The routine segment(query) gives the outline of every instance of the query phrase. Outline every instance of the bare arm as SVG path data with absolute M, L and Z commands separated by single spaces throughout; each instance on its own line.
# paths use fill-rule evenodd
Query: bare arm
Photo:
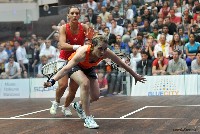
M 137 81 L 144 82 L 145 80 L 146 79 L 142 77 L 137 74 L 127 65 L 115 54 L 109 49 L 107 49 L 104 55 L 104 58 L 110 58 L 110 59 L 121 67 L 123 68 L 132 75 L 135 79 L 135 83 L 136 85 Z

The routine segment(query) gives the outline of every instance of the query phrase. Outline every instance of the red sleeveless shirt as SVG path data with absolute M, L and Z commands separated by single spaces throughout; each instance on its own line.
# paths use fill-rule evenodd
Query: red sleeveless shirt
M 91 45 L 88 45 L 88 46 L 85 59 L 83 62 L 78 63 L 79 66 L 84 69 L 89 69 L 89 68 L 97 66 L 100 61 L 103 60 L 103 57 L 98 59 L 97 61 L 92 63 L 90 62 L 89 61 L 89 57 L 91 50 Z M 74 56 L 76 53 L 75 51 L 68 59 L 69 60 L 71 60 Z
M 75 34 L 72 34 L 70 30 L 70 26 L 68 22 L 66 25 L 66 40 L 67 42 L 65 43 L 68 43 L 72 45 L 82 45 L 82 46 L 84 45 L 85 37 L 83 26 L 82 27 L 81 23 L 78 23 L 78 27 L 79 29 L 78 33 L 74 35 Z M 76 51 L 71 51 L 61 50 L 60 53 L 59 58 L 66 60 L 68 60 L 68 59 L 73 52 L 74 52 Z

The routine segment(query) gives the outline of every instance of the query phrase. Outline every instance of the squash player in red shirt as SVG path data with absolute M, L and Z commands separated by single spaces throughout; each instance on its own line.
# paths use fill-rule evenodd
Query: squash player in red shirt
M 62 60 L 66 60 L 67 61 L 70 55 L 81 46 L 83 46 L 88 28 L 88 26 L 84 24 L 79 23 L 78 21 L 80 17 L 80 12 L 79 8 L 75 7 L 71 7 L 68 11 L 67 16 L 69 20 L 69 23 L 66 24 L 61 26 L 59 30 L 60 35 L 59 40 L 59 41 L 61 48 L 60 54 L 59 58 Z M 58 82 L 58 87 L 56 90 L 56 97 L 55 101 L 52 101 L 52 105 L 50 109 L 50 113 L 54 115 L 56 113 L 60 103 L 60 100 L 64 93 L 68 85 L 68 77 L 66 74 L 65 76 L 61 78 Z M 78 85 L 72 80 L 70 80 L 69 88 L 69 92 L 67 95 L 65 105 L 66 106 L 62 107 L 62 111 L 66 117 L 67 116 L 73 115 L 72 114 L 70 110 L 66 105 L 71 102 L 74 98 L 73 96 L 74 96 L 76 92 L 73 91 L 76 91 L 78 89 Z
M 69 57 L 69 61 L 67 65 L 60 70 L 52 79 L 47 82 L 44 83 L 44 87 L 48 87 L 54 85 L 57 80 L 58 80 L 67 74 L 69 75 L 71 81 L 72 78 L 80 87 L 81 88 L 80 93 L 80 97 L 82 105 L 82 107 L 85 113 L 84 126 L 88 128 L 98 128 L 99 126 L 94 120 L 93 116 L 90 114 L 90 110 L 89 107 L 91 102 L 96 101 L 99 99 L 100 92 L 96 73 L 95 74 L 95 69 L 94 67 L 102 60 L 108 58 L 110 59 L 122 67 L 132 75 L 135 79 L 135 85 L 138 81 L 143 83 L 147 80 L 141 76 L 137 74 L 127 65 L 115 54 L 109 49 L 107 48 L 108 46 L 108 42 L 107 37 L 106 37 L 102 35 L 98 35 L 92 39 L 92 45 L 86 45 L 81 47 Z

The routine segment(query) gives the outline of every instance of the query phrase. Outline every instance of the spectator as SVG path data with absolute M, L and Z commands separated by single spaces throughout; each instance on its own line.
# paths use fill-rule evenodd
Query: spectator
M 103 12 L 98 15 L 102 18 L 102 22 L 103 22 L 107 23 L 108 21 L 108 17 L 110 13 L 106 11 L 106 7 L 104 5 L 103 7 L 102 5 L 101 10 Z
M 167 72 L 171 75 L 177 75 L 184 74 L 188 71 L 188 67 L 187 66 L 186 61 L 181 58 L 180 59 L 180 55 L 181 51 L 175 49 L 174 51 L 173 49 L 173 59 L 170 60 L 168 64 Z
M 5 64 L 8 59 L 8 55 L 6 51 L 5 50 L 4 45 L 2 42 L 0 45 L 0 73 L 4 72 L 5 70 Z
M 88 8 L 92 8 L 94 10 L 98 9 L 97 8 L 97 3 L 93 0 L 88 0 L 87 4 L 88 6 Z
M 145 75 L 150 76 L 152 75 L 152 60 L 149 60 L 148 58 L 148 54 L 150 54 L 145 51 L 141 51 L 141 55 L 142 59 L 137 63 L 137 73 L 141 75 Z
M 15 40 L 22 41 L 23 40 L 21 36 L 20 37 L 20 32 L 18 31 L 16 31 L 14 37 L 14 39 L 12 40 L 17 41 Z
M 102 70 L 99 70 L 97 74 L 98 74 L 98 80 L 100 92 L 100 96 L 105 96 L 107 94 L 108 88 L 108 82 L 106 78 L 105 77 L 104 70 L 100 69 Z
M 170 10 L 170 6 L 169 8 L 168 3 L 169 2 L 165 1 L 162 8 L 160 9 L 160 13 L 162 13 L 164 18 L 167 16 Z
M 143 50 L 147 53 L 148 57 L 149 60 L 153 60 L 154 58 L 154 52 L 153 54 L 154 50 L 153 39 L 148 38 L 144 49 Z
M 31 66 L 33 70 L 33 75 L 35 78 L 37 70 L 38 66 L 38 65 L 40 61 L 39 55 L 40 51 L 39 43 L 37 41 L 34 45 L 34 51 L 33 64 Z
M 117 23 L 114 19 L 110 22 L 112 23 L 111 33 L 117 35 L 115 36 L 119 35 L 122 36 L 124 32 L 124 28 L 121 26 L 117 25 Z
M 165 29 L 167 26 L 167 32 L 165 33 L 165 31 L 162 32 L 166 34 L 172 35 L 171 36 L 175 33 L 177 32 L 177 28 L 176 24 L 170 21 L 170 17 L 165 17 L 164 21 L 164 25 L 166 25 Z M 168 37 L 167 38 L 168 40 Z
M 97 17 L 94 13 L 93 9 L 91 8 L 90 7 L 87 11 L 87 13 L 86 17 L 88 17 L 90 23 L 94 24 L 93 25 L 97 23 Z
M 56 48 L 59 41 L 59 33 L 55 32 L 53 35 L 53 40 L 51 41 L 51 45 L 55 47 Z
M 95 30 L 99 30 L 100 26 L 101 26 L 102 20 L 101 16 L 97 16 L 97 21 L 95 25 L 94 26 Z
M 170 14 L 169 12 L 170 16 L 170 22 L 172 22 L 176 24 L 177 25 L 179 25 L 181 22 L 181 17 L 179 17 L 175 16 L 175 10 L 174 9 L 170 9 Z
M 105 27 L 103 31 L 104 31 L 104 35 L 108 37 L 108 40 L 109 44 L 108 42 L 109 46 L 108 46 L 111 50 L 112 48 L 112 47 L 116 42 L 116 36 L 114 34 L 110 33 L 110 29 L 107 27 Z
M 193 60 L 191 64 L 191 72 L 194 74 L 200 74 L 200 50 L 198 50 L 198 52 L 196 54 L 196 59 Z
M 189 40 L 189 39 L 188 35 L 184 33 L 184 27 L 179 27 L 178 29 L 178 33 L 180 36 L 181 40 L 183 43 L 184 44 L 188 42 Z
M 8 75 L 4 72 L 2 72 L 0 76 L 1 79 L 8 79 Z
M 46 44 L 45 42 L 46 47 L 42 50 L 41 51 L 39 56 L 42 57 L 44 55 L 48 58 L 48 62 L 55 61 L 56 55 L 56 48 L 52 46 L 51 45 L 51 40 L 46 40 Z
M 42 56 L 41 56 L 40 60 L 41 62 L 38 66 L 38 71 L 37 78 L 43 78 L 44 77 L 42 73 L 42 67 L 48 63 L 48 57 L 44 55 Z
M 21 42 L 15 43 L 15 47 L 17 48 L 16 51 L 16 55 L 17 61 L 20 65 L 20 66 L 22 69 L 22 74 L 24 78 L 24 72 L 25 74 L 28 70 L 28 66 L 29 60 L 27 58 L 27 53 L 25 47 L 25 43 L 27 42 L 22 41 L 24 42 Z
M 7 54 L 9 58 L 12 54 L 13 55 L 14 52 L 12 51 L 14 51 L 11 45 L 11 42 L 9 41 L 8 40 L 5 44 L 5 50 L 7 53 Z
M 169 34 L 169 30 L 167 25 L 163 25 L 162 31 L 162 35 L 163 33 L 165 36 L 165 40 L 168 44 L 169 43 L 172 41 L 173 35 L 172 37 L 173 33 L 172 35 Z M 160 39 L 161 34 L 160 33 L 157 37 L 157 40 L 161 40 Z
M 200 43 L 199 42 L 195 42 L 195 38 L 194 34 L 191 33 L 189 36 L 189 42 L 185 45 L 186 47 L 186 53 L 187 59 L 186 57 L 186 62 L 189 67 L 191 67 L 191 62 L 195 59 L 196 55 L 196 54 L 198 51 L 199 49 L 200 51 Z
M 164 55 L 165 58 L 169 58 L 169 48 L 170 44 L 166 42 L 166 35 L 165 34 L 161 34 L 159 37 L 159 43 L 155 45 L 154 51 L 154 55 L 156 59 L 157 57 L 157 55 L 158 51 L 162 51 Z
M 174 50 L 179 50 L 180 57 L 184 58 L 183 57 L 184 52 L 185 48 L 184 50 L 184 45 L 181 39 L 179 33 L 178 35 L 177 33 L 173 35 L 173 37 L 172 41 L 170 45 L 170 57 L 172 57 L 172 54 Z
M 9 57 L 9 62 L 5 64 L 5 71 L 9 79 L 16 79 L 21 78 L 21 69 L 19 63 L 18 63 L 14 61 L 14 57 L 10 56 L 12 57 Z
M 168 59 L 167 59 L 163 56 L 163 52 L 162 51 L 158 51 L 157 53 L 157 57 L 153 62 L 152 67 L 153 65 L 152 70 L 152 75 L 165 75 L 166 74 L 166 70 L 168 65 Z

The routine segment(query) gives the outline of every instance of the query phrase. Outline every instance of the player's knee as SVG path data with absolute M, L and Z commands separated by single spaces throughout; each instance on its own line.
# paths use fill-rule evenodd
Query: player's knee
M 85 81 L 84 79 L 81 83 L 81 87 L 85 90 L 89 90 L 90 82 L 87 78 Z

